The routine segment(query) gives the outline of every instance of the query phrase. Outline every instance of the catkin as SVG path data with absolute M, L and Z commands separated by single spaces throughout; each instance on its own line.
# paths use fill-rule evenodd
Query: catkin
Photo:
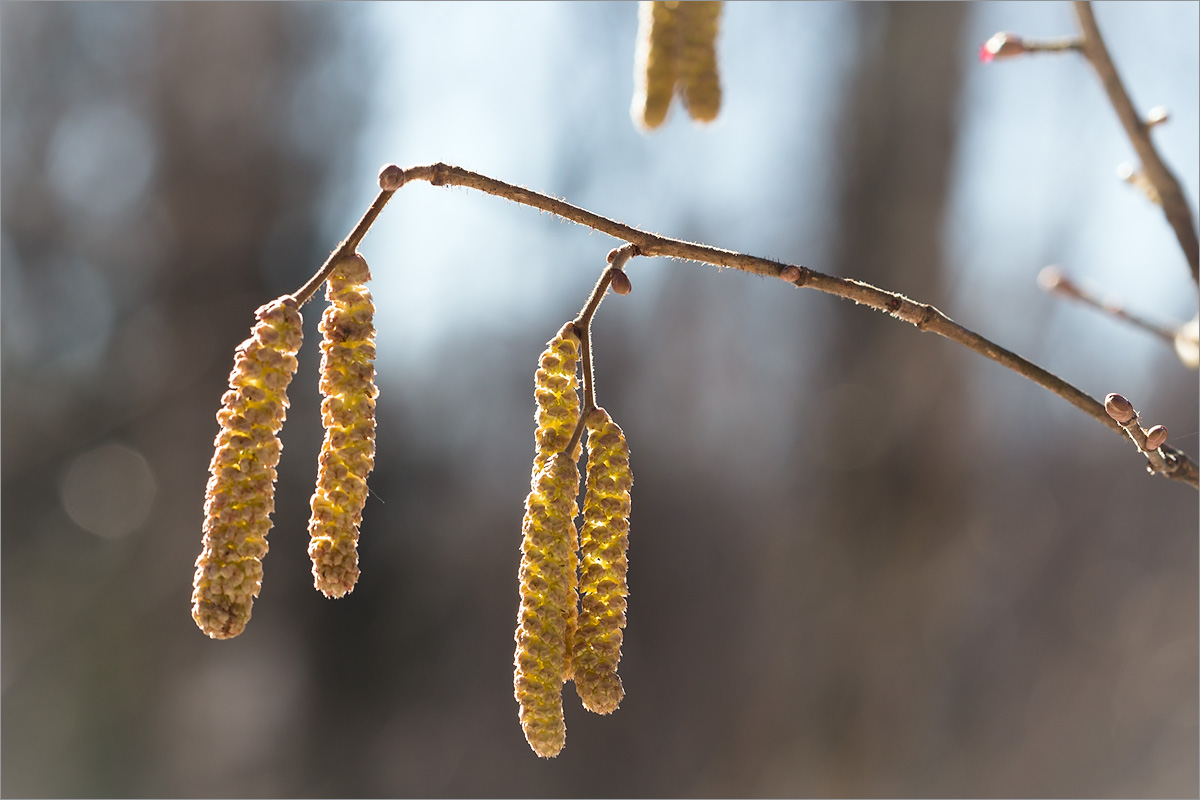
M 357 545 L 363 509 L 367 498 L 367 478 L 374 465 L 376 388 L 374 363 L 375 351 L 374 305 L 366 285 L 371 276 L 364 257 L 355 254 L 341 262 L 328 279 L 326 296 L 330 303 L 318 327 L 323 335 L 320 386 L 325 436 L 320 456 L 316 489 L 310 501 L 309 548 L 315 587 L 327 597 L 336 598 L 351 592 L 359 575 Z
M 677 69 L 680 90 L 691 117 L 697 121 L 710 122 L 718 116 L 721 102 L 721 89 L 716 56 L 715 42 L 718 31 L 722 4 L 719 0 L 697 0 L 678 4 L 680 39 Z
M 675 90 L 677 76 L 676 67 L 679 33 L 679 8 L 683 3 L 642 0 L 639 4 L 639 26 L 635 62 L 635 91 L 630 113 L 636 123 L 647 129 L 658 128 L 666 118 Z
M 622 632 L 626 622 L 627 558 L 631 487 L 633 480 L 625 436 L 603 408 L 597 408 L 587 417 L 588 451 L 586 486 L 580 535 L 582 557 L 579 582 L 581 605 L 573 652 L 574 680 L 578 694 L 587 710 L 607 715 L 616 709 L 625 693 L 616 669 L 621 656 Z
M 262 585 L 262 559 L 268 551 L 266 537 L 271 527 L 277 466 L 282 447 L 277 434 L 285 419 L 288 404 L 286 390 L 297 368 L 296 354 L 302 343 L 302 320 L 296 300 L 288 295 L 256 309 L 257 322 L 250 337 L 236 349 L 235 362 L 217 419 L 222 427 L 216 438 L 206 493 L 203 547 L 195 567 L 192 616 L 202 631 L 214 639 L 232 638 L 243 631 L 251 615 L 252 604 Z
M 566 323 L 549 343 L 540 357 L 535 377 L 535 398 L 537 406 L 535 413 L 535 456 L 532 473 L 535 477 L 556 453 L 561 452 L 569 443 L 579 419 L 580 401 L 578 391 L 577 369 L 580 350 L 580 339 L 573 323 Z M 578 458 L 580 450 L 577 444 L 573 455 Z
M 556 756 L 564 746 L 566 731 L 563 716 L 561 692 L 569 655 L 568 625 L 577 601 L 574 585 L 575 546 L 578 538 L 574 520 L 578 507 L 579 472 L 574 458 L 561 452 L 550 458 L 546 466 L 535 477 L 525 508 L 520 573 L 520 604 L 516 634 L 514 694 L 520 708 L 520 721 L 528 743 L 537 755 L 547 758 Z
M 533 480 L 553 456 L 562 451 L 570 441 L 578 424 L 580 411 L 577 374 L 581 342 L 574 324 L 569 322 L 563 326 L 541 355 L 535 377 L 536 423 Z M 570 551 L 569 577 L 572 600 L 569 606 L 566 632 L 567 654 L 564 675 L 565 681 L 572 678 L 572 667 L 570 657 L 577 618 L 577 541 L 573 541 Z M 577 461 L 581 452 L 578 441 L 571 455 L 573 461 Z

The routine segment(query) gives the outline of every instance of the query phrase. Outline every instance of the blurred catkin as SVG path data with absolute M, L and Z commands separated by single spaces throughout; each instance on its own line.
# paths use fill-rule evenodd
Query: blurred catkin
M 606 715 L 617 708 L 625 693 L 616 669 L 621 656 L 622 632 L 626 622 L 627 558 L 631 487 L 633 478 L 629 463 L 629 451 L 624 434 L 603 408 L 597 408 L 587 416 L 588 456 L 582 528 L 580 534 L 582 556 L 579 583 L 581 606 L 573 653 L 574 682 L 585 709 Z
M 643 0 L 639 5 L 639 25 L 635 63 L 635 92 L 630 114 L 636 123 L 648 129 L 657 128 L 665 120 L 675 90 L 676 78 L 676 62 L 679 40 L 678 9 L 681 3 Z
M 680 90 L 691 117 L 696 121 L 709 122 L 715 120 L 720 110 L 721 92 L 715 45 L 722 6 L 720 0 L 696 0 L 679 4 L 680 43 L 677 70 Z
M 561 452 L 550 458 L 546 466 L 535 477 L 525 505 L 520 573 L 520 604 L 516 634 L 514 693 L 520 707 L 519 717 L 527 741 L 536 754 L 546 758 L 556 756 L 564 746 L 566 730 L 563 716 L 561 692 L 569 654 L 568 627 L 575 608 L 577 595 L 574 587 L 575 551 L 578 538 L 574 520 L 578 509 L 579 472 L 574 458 Z
M 659 127 L 665 119 L 675 93 L 680 93 L 692 119 L 702 122 L 711 122 L 718 116 L 721 102 L 721 90 L 715 46 L 722 6 L 721 0 L 693 0 L 686 2 L 643 0 L 639 5 L 639 25 L 635 61 L 635 89 L 631 112 L 634 122 L 647 130 Z
M 323 335 L 320 386 L 325 436 L 320 456 L 316 489 L 311 499 L 310 540 L 309 550 L 315 587 L 328 597 L 339 598 L 352 591 L 359 574 L 357 546 L 363 509 L 368 495 L 367 478 L 374 465 L 376 396 L 374 306 L 366 284 L 371 276 L 365 259 L 357 253 L 341 261 L 328 279 L 326 296 L 330 303 L 318 327 Z
M 251 615 L 252 602 L 261 589 L 263 555 L 268 551 L 266 536 L 271 527 L 277 466 L 282 447 L 277 435 L 287 414 L 286 390 L 297 368 L 296 354 L 302 343 L 302 320 L 296 300 L 287 295 L 257 309 L 257 322 L 250 337 L 236 349 L 235 362 L 217 419 L 222 428 L 216 438 L 206 495 L 203 547 L 195 567 L 192 615 L 202 632 L 215 639 L 233 638 L 243 631 Z

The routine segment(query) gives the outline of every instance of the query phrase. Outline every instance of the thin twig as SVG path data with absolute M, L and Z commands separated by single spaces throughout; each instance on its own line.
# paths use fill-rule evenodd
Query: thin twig
M 736 269 L 757 275 L 780 278 L 797 286 L 815 289 L 874 309 L 915 325 L 919 330 L 934 333 L 964 346 L 1002 365 L 1064 399 L 1114 432 L 1124 435 L 1123 429 L 1106 412 L 1101 403 L 1059 377 L 953 321 L 932 305 L 916 302 L 898 293 L 890 292 L 856 280 L 830 276 L 808 268 L 662 236 L 636 229 L 552 197 L 440 162 L 401 170 L 398 185 L 421 179 L 437 186 L 453 185 L 471 188 L 541 210 L 634 244 L 637 255 L 670 257 Z M 1163 474 L 1200 489 L 1200 468 L 1181 452 L 1177 461 Z M 591 358 L 589 348 L 584 360 Z
M 1149 134 L 1150 127 L 1137 112 L 1118 74 L 1107 47 L 1100 33 L 1090 3 L 1081 0 L 1073 3 L 1083 36 L 1083 53 L 1100 78 L 1116 113 L 1142 163 L 1142 169 L 1161 199 L 1165 215 L 1175 233 L 1190 267 L 1194 281 L 1200 284 L 1200 244 L 1189 207 L 1179 182 L 1160 156 Z
M 1076 283 L 1055 266 L 1047 266 L 1038 274 L 1038 284 L 1045 291 L 1059 294 L 1076 300 L 1142 329 L 1164 340 L 1170 345 L 1174 345 L 1176 330 L 1142 317 L 1126 310 L 1119 300 L 1111 299 L 1102 300 L 1082 286 Z
M 608 266 L 602 273 L 580 313 L 573 322 L 577 334 L 580 338 L 580 360 L 583 374 L 584 398 L 579 420 L 571 438 L 563 452 L 571 453 L 581 437 L 588 417 L 596 408 L 594 378 L 591 344 L 591 322 L 615 275 L 631 257 L 638 254 L 637 245 L 627 244 L 611 251 L 607 257 Z
M 348 236 L 334 250 L 326 260 L 319 271 L 299 290 L 293 294 L 299 305 L 304 305 L 315 293 L 343 259 L 354 254 L 361 241 L 394 193 L 394 190 L 382 190 Z

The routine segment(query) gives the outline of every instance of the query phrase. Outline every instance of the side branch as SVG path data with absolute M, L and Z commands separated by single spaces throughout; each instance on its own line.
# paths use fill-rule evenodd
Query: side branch
M 934 333 L 958 343 L 1004 366 L 1059 396 L 1119 435 L 1125 436 L 1123 428 L 1107 414 L 1101 403 L 1055 375 L 955 322 L 934 307 L 856 280 L 831 276 L 808 268 L 648 233 L 591 212 L 555 198 L 440 162 L 435 164 L 400 170 L 392 165 L 384 169 L 392 179 L 376 203 L 381 209 L 391 191 L 410 181 L 423 180 L 437 186 L 453 185 L 471 188 L 547 212 L 633 244 L 637 255 L 670 257 L 736 269 L 758 275 L 780 278 L 799 287 L 808 287 L 864 305 L 915 325 L 920 330 Z M 1179 452 L 1177 459 L 1162 474 L 1200 489 L 1200 468 L 1185 455 Z
M 1123 127 L 1141 162 L 1144 173 L 1159 195 L 1165 215 L 1175 233 L 1187 260 L 1194 280 L 1200 283 L 1200 243 L 1184 193 L 1177 179 L 1161 158 L 1150 136 L 1150 128 L 1136 110 L 1117 72 L 1107 47 L 1100 33 L 1090 3 L 1079 0 L 1073 4 L 1083 35 L 1083 53 L 1098 75 Z

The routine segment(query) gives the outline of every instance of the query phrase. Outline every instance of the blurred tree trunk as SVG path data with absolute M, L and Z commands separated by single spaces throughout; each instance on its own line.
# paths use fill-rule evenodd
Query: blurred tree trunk
M 323 192 L 349 154 L 344 133 L 363 117 L 364 96 L 333 63 L 342 57 L 342 27 L 329 7 L 276 4 L 17 4 L 4 8 L 4 80 L 5 334 L 17 318 L 25 328 L 5 343 L 3 497 L 3 507 L 6 730 L 23 732 L 5 743 L 4 795 L 157 795 L 202 776 L 205 766 L 168 764 L 167 743 L 146 739 L 147 723 L 176 688 L 160 683 L 184 679 L 199 666 L 194 653 L 157 650 L 188 621 L 187 586 L 200 545 L 203 490 L 219 400 L 237 342 L 248 335 L 256 306 L 299 286 L 328 252 L 315 243 Z M 57 486 L 75 455 L 108 441 L 119 441 L 146 457 L 158 492 L 135 549 L 90 538 L 65 518 Z M 96 174 L 122 178 L 107 166 L 121 153 L 149 175 L 123 208 L 112 206 L 113 184 L 86 184 Z M 103 135 L 114 119 L 144 135 L 134 149 L 122 148 L 121 135 L 90 137 L 79 132 L 86 123 Z M 65 724 L 36 704 L 8 700 L 52 696 L 71 711 Z M 68 652 L 72 630 L 88 630 L 95 643 L 83 658 Z M 72 163 L 87 167 L 75 184 L 56 178 Z M 90 309 L 104 309 L 93 329 L 80 332 Z M 220 784 L 190 783 L 197 794 L 221 793 Z M 46 665 L 77 663 L 77 674 L 66 676 Z
M 819 410 L 830 435 L 823 461 L 830 466 L 824 506 L 818 514 L 831 553 L 841 552 L 847 584 L 837 588 L 849 598 L 872 598 L 849 606 L 843 647 L 828 663 L 828 697 L 817 705 L 832 763 L 838 766 L 823 794 L 921 791 L 920 787 L 894 782 L 907 766 L 921 762 L 924 730 L 906 727 L 931 715 L 895 702 L 897 697 L 919 697 L 922 679 L 912 639 L 919 631 L 919 591 L 911 584 L 913 562 L 934 550 L 962 515 L 968 464 L 953 440 L 964 399 L 953 348 L 876 313 L 844 303 L 835 303 L 823 345 L 825 364 L 817 370 L 829 401 Z M 946 280 L 942 231 L 952 170 L 963 59 L 964 5 L 906 3 L 855 5 L 859 37 L 855 68 L 843 105 L 839 153 L 838 227 L 832 270 L 930 303 L 944 304 Z

